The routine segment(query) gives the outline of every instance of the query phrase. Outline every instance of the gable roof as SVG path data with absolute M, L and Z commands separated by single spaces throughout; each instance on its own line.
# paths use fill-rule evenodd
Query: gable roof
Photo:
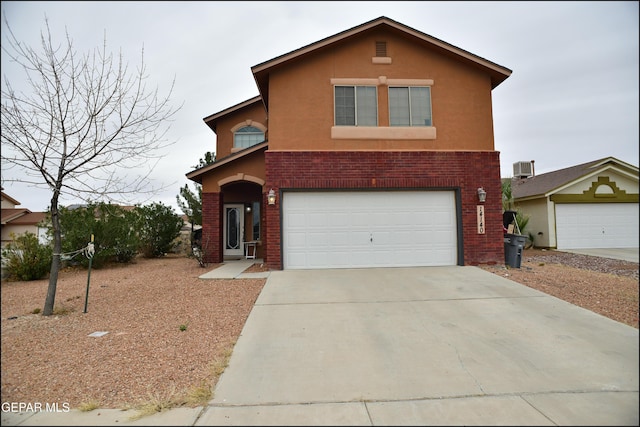
M 32 212 L 26 208 L 11 208 L 7 209 L 1 209 L 1 225 L 36 225 L 46 219 L 46 212 Z
M 246 148 L 219 159 L 210 164 L 204 166 L 186 174 L 186 177 L 198 183 L 202 184 L 202 178 L 203 174 L 230 162 L 246 156 L 253 153 L 261 150 L 265 150 L 268 146 L 268 141 L 265 141 Z
M 36 225 L 40 223 L 46 219 L 47 214 L 44 212 L 29 212 L 9 221 L 9 224 L 14 225 Z
M 231 107 L 225 109 L 219 112 L 215 113 L 203 118 L 203 120 L 210 128 L 215 134 L 216 132 L 218 119 L 227 115 L 233 112 L 238 111 L 246 107 L 254 104 L 261 101 L 261 96 L 257 96 L 250 99 L 246 100 Z
M 547 196 L 559 190 L 565 186 L 581 178 L 596 174 L 605 169 L 616 167 L 638 179 L 638 167 L 629 164 L 621 161 L 613 157 L 604 158 L 581 164 L 524 179 L 519 179 L 513 178 L 511 190 L 513 199 L 529 198 L 539 196 Z
M 511 75 L 512 70 L 485 59 L 424 33 L 382 15 L 381 17 L 359 25 L 293 51 L 256 65 L 251 68 L 255 80 L 265 105 L 268 106 L 268 84 L 270 70 L 291 61 L 297 60 L 304 56 L 349 38 L 377 28 L 383 27 L 420 43 L 424 43 L 435 50 L 448 55 L 454 55 L 457 59 L 468 63 L 473 66 L 479 67 L 486 71 L 491 77 L 492 89 L 496 87 Z
M 2 199 L 4 199 L 10 202 L 11 204 L 16 205 L 20 205 L 21 203 L 15 199 L 11 197 L 2 191 L 0 191 Z M 2 190 L 4 189 L 3 187 Z
M 31 212 L 28 208 L 2 208 L 1 211 L 1 224 L 4 225 L 18 218 Z

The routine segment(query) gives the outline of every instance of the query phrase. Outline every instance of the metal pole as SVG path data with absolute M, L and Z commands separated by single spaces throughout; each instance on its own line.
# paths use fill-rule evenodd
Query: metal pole
M 91 238 L 91 242 L 88 244 L 87 249 L 87 256 L 89 259 L 88 272 L 88 276 L 86 290 L 85 302 L 84 309 L 83 313 L 87 313 L 88 298 L 89 294 L 90 278 L 92 264 L 92 260 L 94 253 L 94 246 L 93 242 L 94 240 L 94 236 L 92 233 Z

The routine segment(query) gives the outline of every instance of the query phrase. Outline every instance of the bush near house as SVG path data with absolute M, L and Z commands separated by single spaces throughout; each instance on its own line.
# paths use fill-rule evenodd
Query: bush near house
M 60 220 L 62 232 L 62 252 L 67 263 L 78 264 L 88 267 L 88 259 L 82 249 L 87 247 L 93 234 L 95 253 L 92 260 L 92 267 L 100 268 L 109 263 L 116 262 L 125 263 L 130 262 L 140 253 L 146 257 L 159 257 L 170 251 L 176 242 L 183 224 L 182 218 L 173 212 L 171 208 L 158 203 L 127 209 L 121 206 L 105 203 L 97 203 L 81 207 L 60 209 Z
M 176 214 L 171 207 L 163 205 L 162 203 L 153 203 L 146 206 L 136 207 L 139 216 L 138 221 L 138 234 L 140 241 L 140 250 L 143 256 L 149 258 L 162 257 L 167 253 L 172 251 L 177 242 L 176 238 L 180 235 L 180 231 L 184 223 L 180 215 Z
M 127 209 L 121 206 L 104 203 L 93 203 L 80 207 L 60 207 L 59 211 L 62 236 L 62 256 L 63 266 L 76 265 L 88 267 L 89 261 L 86 250 L 93 237 L 94 253 L 91 259 L 93 268 L 100 268 L 114 262 L 123 263 L 131 262 L 139 254 L 148 258 L 161 257 L 170 252 L 180 243 L 180 231 L 183 225 L 183 219 L 173 212 L 172 208 L 159 203 Z M 12 235 L 13 242 L 2 250 L 2 277 L 11 280 L 29 281 L 44 278 L 50 270 L 52 259 L 52 247 L 48 244 L 41 244 L 33 233 L 27 232 L 18 236 Z M 53 234 L 49 227 L 49 236 Z
M 11 234 L 12 241 L 2 251 L 2 256 L 3 272 L 9 280 L 26 281 L 42 279 L 47 275 L 51 266 L 52 256 L 52 249 L 49 245 L 41 244 L 36 235 L 30 232 L 26 232 L 19 235 Z
M 129 262 L 137 255 L 140 244 L 135 225 L 138 217 L 136 211 L 130 211 L 120 206 L 104 203 L 99 203 L 75 208 L 61 208 L 59 212 L 62 235 L 62 247 L 63 261 L 74 264 L 80 264 L 87 267 L 89 260 L 83 252 L 77 252 L 88 245 L 93 234 L 95 252 L 92 262 L 92 267 L 99 268 L 110 262 Z

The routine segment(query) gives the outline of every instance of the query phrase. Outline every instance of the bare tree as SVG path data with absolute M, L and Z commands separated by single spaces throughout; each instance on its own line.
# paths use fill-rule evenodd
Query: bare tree
M 36 186 L 45 186 L 52 191 L 50 206 L 53 235 L 53 254 L 48 289 L 43 312 L 45 316 L 52 314 L 61 259 L 61 234 L 58 206 L 60 195 L 72 196 L 89 202 L 101 198 L 111 200 L 124 195 L 151 192 L 149 175 L 161 157 L 160 150 L 172 144 L 165 139 L 170 120 L 180 108 L 172 108 L 168 100 L 173 90 L 173 82 L 166 97 L 160 96 L 157 89 L 147 90 L 143 48 L 139 67 L 130 71 L 121 54 L 116 57 L 107 52 L 106 33 L 103 45 L 85 54 L 77 54 L 68 32 L 60 45 L 54 44 L 48 21 L 45 17 L 46 31 L 40 31 L 41 49 L 37 50 L 18 41 L 5 18 L 7 30 L 7 42 L 2 44 L 3 53 L 21 68 L 29 90 L 15 92 L 7 76 L 3 77 L 1 117 L 2 167 L 19 169 L 21 178 L 11 181 L 20 181 Z

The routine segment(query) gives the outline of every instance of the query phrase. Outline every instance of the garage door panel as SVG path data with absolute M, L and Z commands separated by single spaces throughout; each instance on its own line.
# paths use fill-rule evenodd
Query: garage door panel
M 440 245 L 449 245 L 450 240 L 455 237 L 454 233 L 448 230 L 435 230 L 430 238 L 430 242 L 435 246 Z
M 284 268 L 330 268 L 353 267 L 455 265 L 457 261 L 457 242 L 455 198 L 452 191 L 397 191 L 393 192 L 322 192 L 308 193 L 284 192 L 283 197 L 283 250 Z M 307 217 L 303 221 L 300 216 Z
M 289 246 L 294 249 L 299 248 L 303 248 L 307 246 L 306 241 L 306 233 L 302 232 L 288 232 L 286 237 L 289 243 Z
M 329 219 L 329 223 L 336 225 L 334 226 L 339 226 L 348 227 L 350 224 L 350 218 L 348 214 L 346 213 L 341 212 L 337 213 L 329 213 L 325 214 L 328 215 Z
M 292 227 L 296 228 L 298 227 L 302 227 L 306 225 L 306 216 L 302 213 L 293 213 L 293 212 L 289 214 L 289 221 Z
M 415 238 L 419 240 L 417 241 L 422 241 L 426 242 L 431 241 L 432 232 L 428 230 L 418 230 L 413 233 L 414 235 L 415 233 Z
M 592 204 L 556 204 L 556 222 L 557 244 L 558 249 L 618 248 L 638 247 L 639 232 L 638 219 L 638 203 L 596 203 Z
M 315 245 L 322 247 L 326 247 L 334 243 L 329 240 L 329 236 L 327 233 L 317 232 L 308 232 L 306 238 L 307 244 L 311 242 Z
M 317 268 L 329 262 L 328 258 L 326 253 L 317 253 L 312 256 L 311 255 L 313 254 L 308 254 L 310 255 L 306 258 L 307 260 L 307 264 L 312 268 Z
M 320 227 L 327 226 L 328 222 L 328 220 L 327 222 L 328 217 L 326 214 L 320 213 L 312 213 L 307 215 L 307 221 L 306 225 L 310 226 L 311 227 Z
M 335 250 L 339 250 L 340 248 L 349 247 L 351 240 L 348 232 L 343 231 L 341 232 L 329 232 L 327 233 L 331 247 L 335 249 Z
M 303 265 L 308 264 L 307 261 L 307 257 L 305 253 L 293 252 L 288 254 L 285 257 L 285 264 L 292 265 Z

